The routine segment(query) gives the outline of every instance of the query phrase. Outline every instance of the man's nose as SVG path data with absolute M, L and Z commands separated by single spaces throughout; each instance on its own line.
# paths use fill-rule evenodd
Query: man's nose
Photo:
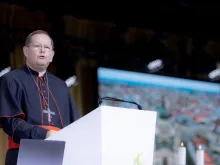
M 40 52 L 45 52 L 45 47 L 43 46 L 40 47 Z

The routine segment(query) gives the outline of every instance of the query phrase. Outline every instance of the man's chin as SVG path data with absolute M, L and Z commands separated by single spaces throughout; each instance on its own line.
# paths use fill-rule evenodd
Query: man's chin
M 49 63 L 37 63 L 37 67 L 43 69 L 43 70 L 47 69 L 47 68 L 49 65 Z

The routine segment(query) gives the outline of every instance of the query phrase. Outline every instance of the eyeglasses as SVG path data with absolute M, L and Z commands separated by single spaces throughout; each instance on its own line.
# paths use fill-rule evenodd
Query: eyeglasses
M 44 50 L 45 52 L 49 52 L 53 50 L 51 47 L 47 46 L 43 46 L 39 44 L 34 45 L 34 44 L 28 46 L 31 47 L 32 47 L 33 50 L 39 50 L 37 51 Z

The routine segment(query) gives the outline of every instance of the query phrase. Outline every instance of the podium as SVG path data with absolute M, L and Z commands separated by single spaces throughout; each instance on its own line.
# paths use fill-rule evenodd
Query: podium
M 65 142 L 65 146 L 63 154 L 59 155 L 64 159 L 62 165 L 152 165 L 153 163 L 154 144 L 155 136 L 156 118 L 157 114 L 153 111 L 140 110 L 123 108 L 106 106 L 100 106 L 83 117 L 61 130 L 57 133 L 43 141 L 44 143 L 55 142 Z M 44 147 L 42 147 L 40 152 L 44 152 Z M 19 152 L 19 158 L 21 155 L 19 150 Z M 22 150 L 22 143 L 20 148 Z M 35 151 L 33 147 L 32 151 Z

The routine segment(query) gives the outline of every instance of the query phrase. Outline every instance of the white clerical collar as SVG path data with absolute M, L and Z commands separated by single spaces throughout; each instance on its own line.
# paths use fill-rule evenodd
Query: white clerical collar
M 33 69 L 28 65 L 26 65 L 29 71 L 31 70 L 31 71 L 35 73 L 35 75 L 38 75 L 39 77 L 43 77 L 46 72 L 46 70 L 42 72 L 39 72 Z
M 42 72 L 39 72 L 38 75 L 39 77 L 43 77 L 43 75 L 44 75 L 46 71 Z

